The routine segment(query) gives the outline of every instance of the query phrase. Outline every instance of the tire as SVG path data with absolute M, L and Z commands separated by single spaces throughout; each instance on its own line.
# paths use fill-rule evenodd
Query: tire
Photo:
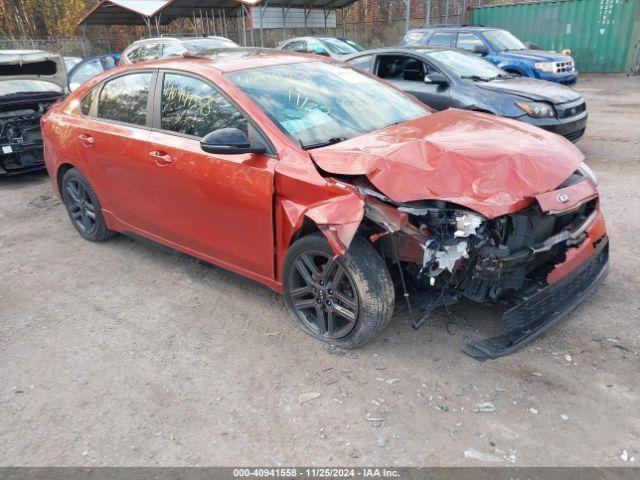
M 384 330 L 392 319 L 395 295 L 392 279 L 382 258 L 369 242 L 359 236 L 355 237 L 344 256 L 336 257 L 322 233 L 315 233 L 298 240 L 290 247 L 285 258 L 283 283 L 285 302 L 300 328 L 315 339 L 347 349 L 357 348 L 371 341 Z M 322 314 L 322 321 L 318 321 L 318 314 Z
M 64 175 L 62 181 L 62 197 L 71 222 L 81 236 L 87 240 L 95 242 L 103 241 L 113 237 L 115 233 L 107 228 L 103 215 L 100 203 L 89 181 L 75 168 L 71 168 Z

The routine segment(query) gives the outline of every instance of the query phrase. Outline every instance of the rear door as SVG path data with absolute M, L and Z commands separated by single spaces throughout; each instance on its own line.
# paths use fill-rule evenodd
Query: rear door
M 271 278 L 274 274 L 273 205 L 273 182 L 275 159 L 267 154 L 216 155 L 204 152 L 200 145 L 201 138 L 218 128 L 237 128 L 245 132 L 253 143 L 267 144 L 261 134 L 240 109 L 208 80 L 181 72 L 166 71 L 160 74 L 156 83 L 154 129 L 150 136 L 147 160 L 154 170 L 145 180 L 153 192 L 154 202 L 159 212 L 158 223 L 159 235 L 173 245 L 193 254 L 197 254 Z
M 450 107 L 451 98 L 450 91 L 450 86 L 427 83 L 423 80 L 427 74 L 438 71 L 437 69 L 418 57 L 407 55 L 378 55 L 376 58 L 376 74 L 397 87 L 413 95 L 427 105 L 436 110 L 443 110 Z
M 150 108 L 155 76 L 154 70 L 145 70 L 116 76 L 96 87 L 81 99 L 81 108 L 84 116 L 73 129 L 73 141 L 77 142 L 82 165 L 97 193 L 104 208 L 132 230 L 138 229 L 148 232 L 155 230 L 155 206 L 146 180 L 153 171 L 153 166 L 148 157 L 148 143 L 151 121 Z

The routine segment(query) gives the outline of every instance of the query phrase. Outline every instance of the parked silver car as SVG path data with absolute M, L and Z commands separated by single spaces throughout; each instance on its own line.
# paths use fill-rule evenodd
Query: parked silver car
M 168 57 L 179 56 L 185 53 L 223 48 L 238 48 L 236 43 L 224 37 L 214 36 L 206 37 L 163 37 L 144 39 L 135 42 L 125 49 L 119 64 L 124 65 Z

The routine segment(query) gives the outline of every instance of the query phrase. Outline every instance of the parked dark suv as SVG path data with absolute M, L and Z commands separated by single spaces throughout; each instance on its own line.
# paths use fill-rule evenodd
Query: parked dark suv
M 494 28 L 474 27 L 440 27 L 438 28 L 410 30 L 401 41 L 401 45 L 432 46 L 441 46 L 454 47 L 472 52 L 483 57 L 509 73 L 516 74 L 521 76 L 551 81 L 571 86 L 577 82 L 578 77 L 573 58 L 569 56 L 554 52 L 530 49 L 522 42 L 507 30 Z

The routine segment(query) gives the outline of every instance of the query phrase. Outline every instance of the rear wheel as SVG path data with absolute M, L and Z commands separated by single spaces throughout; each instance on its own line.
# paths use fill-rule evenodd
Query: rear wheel
M 64 174 L 62 182 L 62 195 L 70 220 L 80 235 L 84 238 L 91 241 L 102 241 L 112 237 L 115 233 L 107 228 L 102 212 L 99 201 L 93 189 L 87 179 L 76 169 L 72 168 Z
M 391 320 L 394 302 L 394 289 L 387 267 L 377 251 L 364 239 L 356 236 L 346 254 L 336 258 L 325 237 L 318 233 L 296 241 L 289 250 L 285 259 L 284 272 L 284 290 L 286 303 L 301 329 L 318 340 L 345 348 L 355 348 L 367 343 L 381 333 Z

